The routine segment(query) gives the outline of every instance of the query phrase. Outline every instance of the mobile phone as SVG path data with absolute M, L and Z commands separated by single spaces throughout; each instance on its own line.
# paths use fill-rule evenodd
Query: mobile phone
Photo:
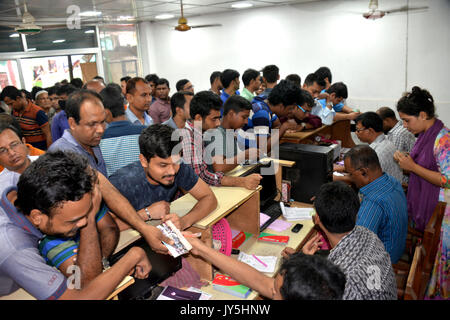
M 299 223 L 297 223 L 291 230 L 292 232 L 297 233 L 302 229 L 303 225 Z

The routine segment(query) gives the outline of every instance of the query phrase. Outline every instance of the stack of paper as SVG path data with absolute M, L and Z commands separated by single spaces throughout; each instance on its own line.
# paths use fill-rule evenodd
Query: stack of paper
M 302 220 L 306 220 L 311 219 L 313 214 L 314 214 L 314 209 L 312 208 L 303 208 L 289 207 L 285 207 L 283 203 L 281 201 L 281 207 L 283 215 L 283 216 L 287 221 Z

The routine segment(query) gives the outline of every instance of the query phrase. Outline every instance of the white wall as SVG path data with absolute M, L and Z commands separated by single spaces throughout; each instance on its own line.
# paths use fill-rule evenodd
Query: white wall
M 172 30 L 177 20 L 166 21 L 162 23 L 144 23 L 140 25 L 141 45 L 147 49 L 142 59 L 148 59 L 143 64 L 145 74 L 156 72 L 159 76 L 166 77 L 175 91 L 175 82 L 186 77 L 193 82 L 196 91 L 208 89 L 210 72 L 228 68 L 237 69 L 241 74 L 248 68 L 262 69 L 266 64 L 275 64 L 279 66 L 282 79 L 289 73 L 297 73 L 304 79 L 308 73 L 313 72 L 320 66 L 328 66 L 333 72 L 333 81 L 345 81 L 349 90 L 348 104 L 364 111 L 374 110 L 383 105 L 389 106 L 395 110 L 396 103 L 405 89 L 410 90 L 414 84 L 429 89 L 435 100 L 440 118 L 450 126 L 450 92 L 446 87 L 450 73 L 450 0 L 409 0 L 410 7 L 429 5 L 429 9 L 418 12 L 392 14 L 376 21 L 363 19 L 361 14 L 368 10 L 368 0 L 348 1 L 322 1 L 286 6 L 246 10 L 229 13 L 193 17 L 188 19 L 191 25 L 215 23 L 222 23 L 222 27 L 194 29 L 184 33 Z M 407 0 L 379 0 L 380 9 L 389 9 L 401 7 L 407 4 Z

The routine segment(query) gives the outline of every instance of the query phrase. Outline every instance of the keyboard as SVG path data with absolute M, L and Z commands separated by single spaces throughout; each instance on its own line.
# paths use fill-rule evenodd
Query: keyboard
M 265 229 L 282 214 L 281 208 L 279 202 L 276 202 L 272 204 L 262 212 L 270 217 L 260 228 L 260 232 L 261 232 Z

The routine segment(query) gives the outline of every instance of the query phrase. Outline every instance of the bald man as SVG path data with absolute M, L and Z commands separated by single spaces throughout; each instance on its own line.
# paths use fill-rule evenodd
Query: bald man
M 91 90 L 96 92 L 99 93 L 105 88 L 105 84 L 101 81 L 93 79 L 93 80 L 88 81 L 83 87 L 83 89 Z

